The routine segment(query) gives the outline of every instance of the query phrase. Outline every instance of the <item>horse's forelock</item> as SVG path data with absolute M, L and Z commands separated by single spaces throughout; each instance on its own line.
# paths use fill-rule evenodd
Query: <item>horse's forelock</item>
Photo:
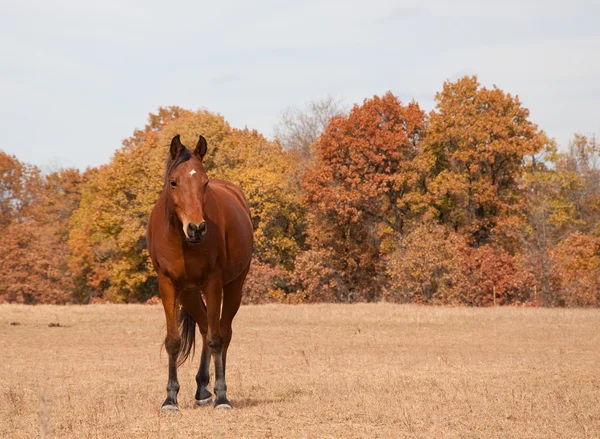
M 181 164 L 191 159 L 192 156 L 190 151 L 184 147 L 176 157 L 177 158 L 173 159 L 171 157 L 169 153 L 166 164 L 166 170 L 164 180 L 166 186 L 169 182 L 169 178 L 172 172 Z

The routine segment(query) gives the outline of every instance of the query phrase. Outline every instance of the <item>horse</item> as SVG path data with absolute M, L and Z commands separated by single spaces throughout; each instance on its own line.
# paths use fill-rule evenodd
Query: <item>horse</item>
M 241 304 L 243 285 L 250 266 L 253 246 L 253 229 L 249 207 L 242 191 L 233 183 L 208 177 L 202 163 L 207 150 L 207 141 L 201 134 L 195 149 L 191 151 L 181 143 L 180 136 L 176 135 L 171 142 L 166 164 L 163 189 L 150 215 L 146 235 L 149 254 L 158 279 L 159 291 L 166 319 L 166 331 L 165 346 L 169 359 L 167 396 L 161 407 L 162 411 L 178 411 L 177 395 L 180 388 L 176 370 L 189 356 L 195 344 L 195 325 L 199 327 L 203 342 L 199 369 L 196 376 L 197 388 L 195 399 L 195 406 L 211 405 L 213 394 L 208 390 L 211 355 L 215 364 L 214 408 L 232 410 L 226 394 L 227 389 L 225 376 L 227 352 L 232 336 L 232 322 Z

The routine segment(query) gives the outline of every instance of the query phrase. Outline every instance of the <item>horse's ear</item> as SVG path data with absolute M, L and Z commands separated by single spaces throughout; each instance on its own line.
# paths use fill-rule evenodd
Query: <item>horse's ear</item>
M 171 159 L 175 159 L 181 151 L 181 150 L 185 148 L 183 144 L 181 143 L 179 134 L 178 134 L 171 140 L 170 151 Z
M 194 155 L 198 157 L 201 161 L 205 155 L 207 151 L 207 142 L 205 138 L 201 135 L 200 134 L 199 139 L 197 145 L 194 151 Z

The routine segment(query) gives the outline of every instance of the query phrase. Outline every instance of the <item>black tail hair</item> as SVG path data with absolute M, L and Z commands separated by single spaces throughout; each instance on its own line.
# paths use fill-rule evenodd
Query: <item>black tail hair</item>
M 195 342 L 196 322 L 192 315 L 188 313 L 181 307 L 178 318 L 179 322 L 179 330 L 181 338 L 181 344 L 178 359 L 178 366 L 181 366 L 192 352 L 192 357 L 195 350 Z

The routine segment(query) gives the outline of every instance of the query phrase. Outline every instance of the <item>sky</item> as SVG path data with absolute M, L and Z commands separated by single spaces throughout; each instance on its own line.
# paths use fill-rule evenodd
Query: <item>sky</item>
M 530 118 L 565 148 L 573 133 L 600 134 L 600 1 L 465 0 L 443 1 L 324 0 L 284 1 L 204 1 L 60 0 L 0 0 L 0 149 L 45 169 L 96 166 L 107 162 L 123 140 L 145 125 L 148 115 L 162 106 L 176 105 L 190 109 L 204 108 L 221 114 L 233 126 L 255 128 L 270 138 L 284 108 L 333 95 L 349 106 L 390 90 L 405 102 L 415 98 L 426 111 L 434 109 L 434 97 L 445 81 L 476 74 L 483 85 L 498 87 L 516 96 L 531 110 Z

